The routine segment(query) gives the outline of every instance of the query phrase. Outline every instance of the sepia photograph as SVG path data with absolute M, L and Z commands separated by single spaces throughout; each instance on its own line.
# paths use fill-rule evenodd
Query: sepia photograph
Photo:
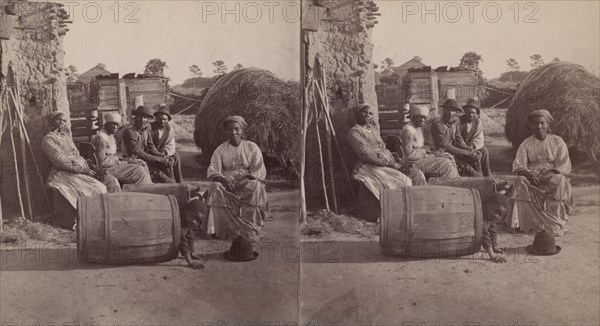
M 303 133 L 305 164 L 301 172 L 302 220 L 301 325 L 596 325 L 600 319 L 599 220 L 600 86 L 600 7 L 597 1 L 384 1 L 304 0 L 302 29 Z
M 301 100 L 299 61 L 300 2 L 198 1 L 2 1 L 1 38 L 1 189 L 2 221 L 0 259 L 0 325 L 247 325 L 285 325 L 298 322 L 299 234 L 298 176 Z
M 117 325 L 288 326 L 399 325 L 404 326 L 599 325 L 600 319 L 600 3 L 596 1 L 211 0 L 72 1 L 0 0 L 0 325 Z

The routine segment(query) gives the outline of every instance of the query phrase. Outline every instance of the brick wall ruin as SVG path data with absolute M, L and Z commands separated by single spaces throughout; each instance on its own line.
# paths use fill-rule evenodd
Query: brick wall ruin
M 69 112 L 64 64 L 63 38 L 67 30 L 62 19 L 67 19 L 61 5 L 56 3 L 19 1 L 17 2 L 2 2 L 2 19 L 5 20 L 7 15 L 19 16 L 12 34 L 8 30 L 3 31 L 3 37 L 0 41 L 0 91 L 4 96 L 9 85 L 7 80 L 9 63 L 19 80 L 18 89 L 20 96 L 19 100 L 24 113 L 24 121 L 35 157 L 45 179 L 49 165 L 42 152 L 40 144 L 43 136 L 48 130 L 47 114 L 53 111 Z M 2 133 L 0 152 L 1 185 L 0 196 L 2 203 L 2 214 L 4 218 L 21 215 L 17 198 L 15 168 L 9 128 Z M 33 161 L 27 150 L 27 171 L 31 192 L 34 215 L 38 216 L 48 211 L 43 194 L 45 186 L 39 183 L 35 170 Z M 8 119 L 7 110 L 8 95 L 2 97 L 2 111 L 4 119 Z M 19 153 L 19 131 L 15 128 L 13 133 L 17 148 L 17 153 Z M 22 167 L 19 154 L 18 155 L 21 184 L 23 183 Z M 10 38 L 6 40 L 8 33 Z
M 308 31 L 303 24 L 303 45 L 304 75 L 310 78 L 314 71 L 316 60 L 322 65 L 326 79 L 327 96 L 331 110 L 332 119 L 344 160 L 350 173 L 354 164 L 354 157 L 346 141 L 346 133 L 355 124 L 353 108 L 361 103 L 368 103 L 377 111 L 374 66 L 372 59 L 373 45 L 371 39 L 373 20 L 368 15 L 368 0 L 303 0 L 303 11 L 315 16 L 308 18 L 318 21 L 318 27 Z M 321 179 L 318 164 L 318 148 L 313 125 L 308 130 L 307 151 L 307 189 L 309 206 L 311 206 L 310 193 L 315 197 L 322 197 Z M 343 198 L 349 195 L 347 178 L 334 148 L 333 152 L 336 188 L 339 195 Z

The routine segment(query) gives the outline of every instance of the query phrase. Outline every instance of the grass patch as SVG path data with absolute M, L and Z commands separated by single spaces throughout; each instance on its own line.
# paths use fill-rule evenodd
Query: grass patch
M 355 218 L 355 217 L 342 214 L 337 214 L 324 210 L 317 210 L 319 211 L 310 212 L 307 217 L 307 223 L 301 227 L 300 234 L 307 236 L 319 237 L 329 235 L 335 232 L 340 233 L 370 238 L 377 236 L 379 227 L 377 223 L 369 222 Z
M 17 219 L 19 220 L 12 221 L 3 225 L 3 230 L 0 234 L 0 243 L 22 244 L 29 240 L 43 241 L 43 242 L 63 244 L 74 243 L 77 241 L 77 233 L 73 231 L 61 229 L 47 224 L 34 222 L 23 219 Z

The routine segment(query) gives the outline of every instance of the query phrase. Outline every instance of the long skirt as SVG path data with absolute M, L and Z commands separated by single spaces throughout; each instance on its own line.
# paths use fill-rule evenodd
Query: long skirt
M 262 230 L 268 209 L 266 188 L 263 183 L 257 180 L 252 180 L 244 179 L 236 184 L 234 193 L 229 192 L 219 183 L 212 183 L 206 195 L 206 204 L 208 208 L 208 214 L 206 222 L 202 224 L 201 228 L 207 234 L 215 234 L 218 238 L 229 240 L 237 238 L 239 236 L 251 242 L 258 242 L 263 235 Z
M 62 196 L 66 199 L 73 208 L 77 209 L 77 201 L 78 197 L 95 195 L 105 193 L 107 193 L 107 187 L 99 181 L 90 176 L 82 174 L 78 174 L 69 172 L 52 170 L 48 178 L 47 183 L 48 186 L 60 192 Z
M 387 167 L 381 167 L 370 164 L 361 164 L 355 168 L 353 175 L 354 179 L 363 183 L 367 189 L 369 189 L 378 200 L 380 199 L 381 191 L 385 189 L 394 189 L 407 186 L 412 186 L 413 184 L 410 178 L 401 172 L 393 168 Z
M 537 232 L 544 230 L 551 232 L 556 236 L 562 236 L 568 229 L 566 224 L 568 220 L 568 216 L 573 207 L 572 187 L 567 177 L 561 174 L 548 173 L 542 176 L 539 187 L 532 186 L 526 178 L 521 176 L 515 181 L 514 190 L 510 195 L 510 207 L 505 223 L 513 228 L 518 228 L 524 232 Z

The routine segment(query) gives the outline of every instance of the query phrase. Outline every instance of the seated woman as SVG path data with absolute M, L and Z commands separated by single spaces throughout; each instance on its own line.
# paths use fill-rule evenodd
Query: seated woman
M 363 183 L 367 189 L 369 189 L 377 199 L 380 199 L 380 192 L 384 189 L 394 189 L 399 187 L 410 186 L 414 184 L 426 184 L 424 174 L 420 170 L 414 169 L 409 169 L 412 179 L 400 171 L 403 167 L 386 147 L 373 120 L 373 110 L 370 106 L 365 104 L 358 107 L 355 113 L 357 124 L 348 131 L 347 139 L 350 146 L 357 158 L 357 161 L 352 174 L 354 179 Z
M 244 261 L 257 258 L 257 253 L 252 251 L 251 244 L 259 241 L 262 235 L 262 229 L 267 210 L 267 195 L 264 183 L 266 172 L 262 154 L 258 146 L 253 142 L 243 139 L 243 132 L 247 125 L 244 119 L 240 116 L 231 116 L 223 120 L 222 126 L 225 130 L 228 141 L 217 147 L 212 156 L 211 162 L 207 172 L 208 181 L 214 181 L 205 196 L 208 209 L 207 222 L 202 224 L 202 229 L 208 234 L 213 234 L 222 239 L 234 239 L 230 250 L 224 254 L 226 259 Z
M 553 119 L 550 113 L 546 110 L 537 110 L 530 113 L 528 117 L 534 134 L 523 141 L 519 147 L 513 165 L 513 172 L 524 177 L 519 177 L 510 196 L 511 200 L 511 205 L 507 219 L 507 224 L 524 232 L 547 230 L 557 236 L 562 236 L 567 229 L 566 223 L 573 204 L 572 190 L 569 180 L 566 175 L 571 172 L 571 164 L 566 143 L 558 136 L 550 133 L 549 127 Z
M 88 196 L 105 193 L 107 192 L 107 187 L 99 181 L 95 179 L 96 172 L 90 168 L 84 158 L 79 155 L 79 152 L 72 140 L 71 133 L 67 125 L 68 120 L 63 112 L 52 112 L 50 118 L 51 131 L 43 137 L 41 146 L 44 153 L 52 164 L 47 181 L 47 185 L 61 194 L 75 210 L 77 207 L 77 198 L 83 196 Z M 62 227 L 72 227 L 75 222 L 74 218 L 72 221 L 54 221 Z

